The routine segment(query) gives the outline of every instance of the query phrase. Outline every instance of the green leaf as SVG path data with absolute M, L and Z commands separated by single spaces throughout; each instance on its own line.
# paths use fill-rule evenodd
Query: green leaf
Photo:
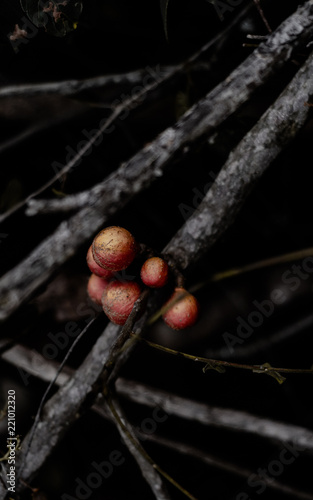
M 82 10 L 82 0 L 44 0 L 20 0 L 21 6 L 33 24 L 39 28 L 44 27 L 47 33 L 59 37 L 64 36 L 69 32 L 77 28 L 77 22 Z
M 226 369 L 222 366 L 212 361 L 208 363 L 206 363 L 206 364 L 202 370 L 204 373 L 208 370 L 212 370 L 211 369 L 216 371 L 219 373 L 225 373 Z
M 167 20 L 167 16 L 168 6 L 169 0 L 160 0 L 160 5 L 163 22 L 163 25 L 166 38 L 168 41 L 168 37 Z
M 253 370 L 255 374 L 256 373 L 261 373 L 268 375 L 272 377 L 280 384 L 281 384 L 287 379 L 279 373 L 280 372 L 274 370 L 269 363 L 265 363 L 258 369 Z

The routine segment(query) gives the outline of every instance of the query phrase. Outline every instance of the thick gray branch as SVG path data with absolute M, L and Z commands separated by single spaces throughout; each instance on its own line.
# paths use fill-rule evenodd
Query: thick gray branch
M 254 434 L 259 437 L 282 443 L 291 443 L 304 449 L 306 453 L 313 454 L 313 432 L 306 428 L 273 420 L 237 410 L 214 407 L 172 394 L 162 390 L 137 382 L 130 381 L 120 377 L 116 383 L 117 394 L 133 402 L 153 408 L 160 406 L 164 411 L 173 416 L 197 422 L 203 425 L 212 426 L 234 431 Z M 44 358 L 36 351 L 32 351 L 22 346 L 18 345 L 5 352 L 0 356 L 7 362 L 47 382 L 52 380 L 57 370 L 57 364 Z M 59 386 L 66 384 L 72 375 L 73 371 L 66 367 L 55 383 Z M 108 419 L 108 413 L 103 404 L 103 398 L 99 396 L 93 410 Z
M 123 96 L 121 104 L 116 107 L 111 115 L 103 126 L 101 126 L 97 134 L 87 142 L 85 147 L 71 160 L 60 170 L 60 172 L 25 199 L 0 216 L 0 223 L 26 204 L 30 200 L 44 191 L 63 175 L 76 165 L 81 156 L 100 138 L 102 134 L 118 117 L 123 112 L 129 107 L 133 108 L 135 105 L 140 104 L 142 99 L 152 90 L 155 90 L 160 84 L 170 80 L 176 76 L 186 71 L 204 70 L 208 71 L 213 63 L 209 61 L 205 63 L 198 62 L 199 58 L 214 46 L 214 55 L 213 60 L 216 61 L 219 53 L 228 42 L 228 37 L 232 31 L 245 17 L 253 5 L 249 4 L 239 12 L 225 29 L 220 32 L 185 61 L 175 66 L 169 70 L 163 75 L 158 65 L 153 75 L 156 83 L 151 83 L 147 85 L 147 77 L 142 82 L 143 90 L 128 98 Z M 146 68 L 148 70 L 152 73 L 152 69 Z
M 265 113 L 254 127 L 244 138 L 230 155 L 211 188 L 195 212 L 182 227 L 165 249 L 165 253 L 177 261 L 182 269 L 186 268 L 193 262 L 199 259 L 229 227 L 252 189 L 273 161 L 284 148 L 296 135 L 306 122 L 310 109 L 307 103 L 313 95 L 313 53 L 309 58 L 277 100 Z
M 251 95 L 254 89 L 262 84 L 290 58 L 293 50 L 313 32 L 313 0 L 310 0 L 285 22 L 223 82 L 192 108 L 172 127 L 163 132 L 158 138 L 125 163 L 101 185 L 94 188 L 92 204 L 61 224 L 53 234 L 45 240 L 23 261 L 0 280 L 0 319 L 6 319 L 62 264 L 72 256 L 82 244 L 89 240 L 111 215 L 124 206 L 136 194 L 150 186 L 153 181 L 163 175 L 166 166 L 177 151 L 204 134 L 209 133 Z M 182 267 L 186 268 L 188 263 L 200 257 L 227 227 L 230 220 L 230 208 L 237 211 L 253 184 L 281 149 L 281 144 L 273 144 L 272 135 L 284 143 L 291 139 L 307 117 L 308 109 L 303 105 L 310 95 L 312 84 L 310 60 L 301 71 L 283 98 L 270 111 L 269 123 L 263 119 L 254 131 L 231 158 L 209 195 L 209 203 L 204 203 L 199 214 L 191 218 L 176 237 L 171 241 L 166 250 L 172 256 L 177 256 Z M 256 155 L 256 167 L 247 161 L 246 149 Z M 237 156 L 240 150 L 244 160 Z M 271 153 L 264 148 L 265 142 Z M 267 128 L 267 124 L 271 129 L 271 135 Z M 254 148 L 254 138 L 258 139 Z
M 301 451 L 313 453 L 313 431 L 302 427 L 284 423 L 261 417 L 245 412 L 231 409 L 214 407 L 165 392 L 165 391 L 124 380 L 117 380 L 116 387 L 119 395 L 145 405 L 153 407 L 159 406 L 170 415 L 174 415 L 180 418 L 197 422 L 201 424 L 229 430 L 253 434 L 260 437 L 284 443 L 291 443 Z
M 125 164 L 134 173 L 130 180 L 137 179 L 137 175 L 135 165 L 147 164 L 161 176 L 166 165 L 178 151 L 204 135 L 208 135 L 224 120 L 251 96 L 254 90 L 262 85 L 290 59 L 296 48 L 309 39 L 313 32 L 313 2 L 310 0 L 293 15 L 289 18 L 235 70 L 220 84 L 205 97 L 188 110 L 175 126 L 167 129 L 154 141 Z M 90 190 L 58 200 L 32 200 L 29 204 L 28 215 L 34 215 L 42 211 L 48 212 L 73 210 L 91 204 L 101 196 L 106 197 L 111 196 L 105 180 Z
M 118 337 L 119 327 L 110 323 L 99 338 L 84 361 L 74 374 L 45 405 L 43 414 L 33 438 L 27 457 L 24 457 L 28 447 L 28 441 L 30 437 L 30 432 L 23 441 L 23 447 L 21 451 L 17 456 L 17 461 L 16 465 L 18 470 L 22 467 L 20 478 L 28 483 L 45 461 L 57 444 L 65 434 L 68 428 L 81 415 L 81 409 L 83 404 L 89 396 L 94 394 L 94 385 L 102 372 L 104 365 L 108 358 L 112 345 Z M 5 498 L 6 492 L 0 482 L 0 499 Z

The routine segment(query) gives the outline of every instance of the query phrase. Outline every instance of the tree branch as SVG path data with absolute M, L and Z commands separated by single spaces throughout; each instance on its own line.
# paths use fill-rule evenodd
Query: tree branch
M 208 135 L 247 100 L 257 88 L 261 86 L 282 67 L 285 62 L 290 60 L 295 50 L 309 39 L 313 32 L 313 4 L 310 0 L 287 20 L 220 84 L 205 97 L 193 106 L 174 126 L 167 129 L 154 141 L 126 163 L 130 170 L 135 163 L 139 164 L 143 161 L 149 163 L 151 169 L 159 170 L 160 177 L 164 168 L 176 153 L 185 147 L 189 148 L 191 143 L 197 140 L 204 135 Z M 58 200 L 34 200 L 29 203 L 28 215 L 36 215 L 36 213 L 74 210 L 95 202 L 99 196 L 107 196 L 109 192 L 105 180 L 90 190 Z M 162 154 L 158 157 L 161 149 Z
M 175 236 L 165 249 L 165 253 L 180 265 L 183 270 L 190 264 L 201 257 L 231 225 L 244 202 L 254 186 L 281 151 L 296 135 L 303 126 L 308 118 L 310 109 L 306 104 L 313 94 L 313 54 L 311 54 L 306 62 L 273 105 L 267 110 L 258 122 L 233 151 L 210 189 L 197 209 Z
M 170 66 L 160 68 L 146 68 L 119 74 L 100 75 L 96 77 L 79 80 L 75 79 L 62 81 L 25 84 L 11 85 L 0 87 L 0 98 L 24 97 L 28 97 L 53 94 L 57 94 L 65 96 L 74 95 L 84 91 L 100 88 L 126 86 L 135 86 L 140 85 L 145 77 L 151 77 L 151 73 L 155 74 L 156 71 L 164 73 L 171 73 L 174 68 Z
M 282 443 L 292 443 L 296 446 L 304 447 L 304 453 L 313 454 L 313 432 L 303 427 L 276 421 L 237 410 L 211 406 L 184 398 L 145 384 L 128 380 L 120 377 L 116 382 L 116 391 L 119 396 L 138 404 L 154 408 L 159 406 L 167 413 L 176 417 L 197 422 L 201 424 L 239 432 L 254 434 L 259 437 Z M 49 383 L 55 375 L 57 370 L 57 364 L 44 358 L 37 352 L 32 351 L 18 344 L 2 354 L 1 358 L 7 362 Z M 66 366 L 56 381 L 57 386 L 67 384 L 74 372 Z M 93 410 L 108 419 L 108 413 L 103 404 L 104 400 L 102 396 L 98 396 L 96 403 L 92 406 Z
M 170 500 L 170 497 L 166 487 L 162 479 L 156 470 L 155 465 L 149 458 L 139 442 L 131 426 L 127 420 L 122 410 L 116 397 L 113 397 L 109 403 L 106 403 L 111 416 L 125 444 L 130 452 L 133 456 L 141 470 L 143 476 L 149 485 L 154 495 L 157 500 Z
M 100 137 L 101 133 L 109 127 L 122 112 L 130 105 L 133 109 L 150 90 L 155 90 L 159 85 L 172 79 L 178 75 L 190 70 L 201 56 L 205 54 L 211 47 L 214 47 L 214 61 L 217 55 L 227 43 L 227 36 L 244 18 L 251 8 L 250 3 L 234 18 L 228 26 L 214 37 L 185 61 L 173 67 L 172 71 L 168 73 L 164 76 L 160 75 L 156 85 L 148 85 L 138 94 L 123 101 L 119 107 L 114 110 L 112 114 L 100 129 L 98 135 L 87 141 L 86 145 L 62 170 L 24 200 L 16 205 L 5 213 L 0 216 L 0 223 L 25 205 L 30 200 L 39 195 L 49 187 L 57 180 L 65 174 L 77 164 L 86 149 L 87 151 L 93 143 Z
M 39 469 L 48 457 L 56 445 L 64 435 L 71 424 L 78 419 L 83 411 L 83 405 L 89 397 L 92 401 L 98 391 L 94 386 L 102 372 L 104 364 L 108 360 L 111 347 L 117 338 L 119 331 L 119 327 L 110 323 L 99 338 L 84 361 L 74 374 L 44 406 L 44 411 L 28 451 L 28 443 L 31 437 L 31 430 L 27 435 L 23 441 L 23 445 L 22 449 L 16 457 L 16 471 L 21 481 L 29 482 Z M 0 498 L 4 499 L 7 493 L 0 482 Z M 21 464 L 24 464 L 23 469 L 20 471 Z M 22 483 L 16 487 L 23 488 Z
M 175 452 L 197 459 L 211 467 L 214 467 L 247 479 L 253 474 L 257 473 L 251 469 L 226 461 L 220 459 L 188 444 L 172 440 L 166 437 L 157 436 L 153 435 L 144 435 L 144 438 L 156 444 L 172 450 Z M 304 491 L 288 486 L 287 485 L 277 481 L 273 481 L 271 477 L 264 476 L 264 483 L 270 488 L 277 491 L 291 495 L 296 499 L 313 500 L 313 495 Z
M 0 280 L 1 306 L 0 320 L 6 319 L 62 264 L 67 260 L 118 210 L 140 191 L 149 187 L 153 181 L 163 175 L 166 166 L 177 151 L 204 134 L 208 134 L 250 96 L 253 90 L 264 82 L 291 57 L 293 49 L 313 31 L 313 0 L 310 0 L 286 21 L 237 68 L 226 80 L 190 109 L 175 126 L 168 129 L 107 178 L 104 183 L 93 188 L 92 206 L 85 207 L 67 221 L 63 222 L 50 237 L 45 240 L 23 261 Z M 217 181 L 200 206 L 197 215 L 192 216 L 165 249 L 166 253 L 180 264 L 183 269 L 191 262 L 202 255 L 227 228 L 254 184 L 285 144 L 291 139 L 306 120 L 309 108 L 304 106 L 312 90 L 311 57 L 282 96 L 237 148 L 218 177 Z M 256 153 L 256 163 L 251 168 L 251 162 L 246 159 Z M 277 141 L 280 137 L 280 143 L 273 142 L 274 134 Z M 266 142 L 267 148 L 261 145 Z
M 301 451 L 312 454 L 313 452 L 313 432 L 306 428 L 261 417 L 242 411 L 224 408 L 213 407 L 202 403 L 178 396 L 156 388 L 126 380 L 119 380 L 116 383 L 116 388 L 119 395 L 141 404 L 152 407 L 160 406 L 165 412 L 183 419 L 190 420 L 205 425 L 255 435 L 259 437 L 282 443 L 293 443 L 294 446 L 302 449 Z

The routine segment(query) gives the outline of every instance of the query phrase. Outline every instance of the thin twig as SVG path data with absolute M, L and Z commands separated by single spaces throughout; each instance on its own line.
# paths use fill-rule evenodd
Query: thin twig
M 264 14 L 263 10 L 261 6 L 260 0 L 253 0 L 264 23 L 269 33 L 272 33 L 272 30 Z
M 179 453 L 200 461 L 211 467 L 220 469 L 235 475 L 248 479 L 252 474 L 256 474 L 255 471 L 221 459 L 205 452 L 195 447 L 176 440 L 172 440 L 167 437 L 162 437 L 158 435 L 149 435 L 144 434 L 143 437 L 159 446 L 165 447 L 177 453 Z M 298 500 L 313 500 L 313 495 L 304 491 L 292 487 L 277 481 L 277 478 L 274 482 L 271 478 L 264 475 L 264 478 L 262 475 L 262 480 L 269 488 L 292 496 Z M 140 435 L 139 430 L 138 433 Z
M 0 87 L 0 98 L 10 98 L 19 96 L 28 97 L 54 94 L 58 94 L 64 96 L 74 95 L 81 92 L 100 88 L 126 86 L 136 86 L 140 84 L 145 77 L 155 78 L 156 72 L 165 74 L 174 71 L 172 66 L 152 68 L 148 67 L 125 73 L 103 75 L 79 80 L 77 79 L 60 81 L 11 85 Z
M 109 415 L 115 424 L 125 444 L 130 452 L 133 456 L 141 470 L 143 476 L 149 485 L 152 492 L 157 500 L 170 500 L 170 497 L 164 482 L 153 462 L 140 444 L 120 405 L 118 399 L 114 396 L 108 395 L 105 401 L 105 404 Z
M 128 380 L 121 377 L 116 382 L 117 395 L 135 403 L 153 408 L 159 406 L 167 413 L 183 419 L 196 421 L 204 425 L 220 427 L 230 430 L 254 434 L 262 438 L 287 443 L 293 442 L 297 446 L 305 446 L 305 453 L 313 454 L 313 431 L 302 427 L 273 420 L 237 410 L 216 407 L 197 402 L 142 383 Z M 47 382 L 54 377 L 58 367 L 55 362 L 43 358 L 38 352 L 34 352 L 23 346 L 16 346 L 9 351 L 3 354 L 2 358 L 7 362 Z M 65 385 L 75 372 L 70 367 L 65 367 L 62 374 L 56 381 L 57 386 Z M 108 414 L 103 403 L 103 398 L 98 397 L 92 409 L 104 418 L 108 418 Z
M 282 373 L 293 374 L 313 374 L 313 367 L 309 369 L 281 368 L 272 367 L 267 363 L 260 365 L 252 365 L 220 360 L 211 359 L 200 356 L 193 355 L 172 349 L 152 342 L 144 338 L 137 338 L 141 341 L 153 348 L 167 353 L 197 362 L 203 363 L 206 365 L 203 369 L 204 372 L 210 368 L 223 373 L 225 368 L 230 368 L 248 370 L 257 373 L 266 374 L 272 376 L 280 383 L 284 382 L 284 377 L 280 376 Z
M 155 470 L 169 482 L 185 496 L 191 500 L 198 500 L 160 467 L 156 464 L 153 460 L 142 447 L 139 443 L 129 431 L 119 415 L 117 410 L 115 407 L 117 403 L 113 399 L 111 395 L 107 395 L 106 399 L 109 407 L 118 425 L 122 430 L 128 439 L 144 458 L 146 462 L 150 464 Z
M 195 286 L 192 290 L 195 291 L 201 288 L 210 282 L 214 282 L 229 278 L 235 276 L 243 274 L 256 270 L 277 265 L 284 263 L 289 262 L 300 260 L 313 255 L 313 247 L 307 248 L 273 257 L 254 262 L 250 264 L 245 265 L 241 267 L 235 268 L 230 269 L 213 274 L 208 281 Z
M 28 457 L 28 456 L 36 430 L 37 430 L 41 415 L 42 410 L 45 403 L 48 395 L 55 383 L 58 377 L 74 349 L 81 339 L 89 329 L 94 322 L 97 318 L 96 317 L 91 320 L 75 339 L 74 341 L 66 353 L 54 377 L 49 384 L 46 389 L 41 399 L 35 418 L 33 425 L 30 432 L 29 438 L 27 442 L 27 446 L 21 462 L 20 469 L 20 473 L 23 471 L 23 467 Z M 19 480 L 20 474 L 16 475 L 16 482 Z
M 74 423 L 80 416 L 84 410 L 84 404 L 87 398 L 89 402 L 88 408 L 92 404 L 97 394 L 99 389 L 96 383 L 101 375 L 105 363 L 108 358 L 111 347 L 117 338 L 119 333 L 119 327 L 110 323 L 95 343 L 92 349 L 83 362 L 66 384 L 59 389 L 49 400 L 44 407 L 44 411 L 37 427 L 37 431 L 32 438 L 32 442 L 29 450 L 27 444 L 31 436 L 31 430 L 26 436 L 23 441 L 21 450 L 16 457 L 16 471 L 20 478 L 20 484 L 17 484 L 17 489 L 24 489 L 23 481 L 29 482 L 49 456 L 51 452 L 67 431 L 70 425 Z M 7 492 L 0 484 L 0 499 L 4 499 Z M 24 458 L 25 449 L 28 456 L 26 462 Z M 23 469 L 21 471 L 21 463 L 24 463 Z

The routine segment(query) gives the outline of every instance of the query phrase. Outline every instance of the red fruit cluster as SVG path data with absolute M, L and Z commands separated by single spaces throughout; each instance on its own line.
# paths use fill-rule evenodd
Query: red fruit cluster
M 100 231 L 94 239 L 92 244 L 87 253 L 87 264 L 92 273 L 87 286 L 87 290 L 90 297 L 96 304 L 101 304 L 106 315 L 114 324 L 124 325 L 141 293 L 141 286 L 134 281 L 128 282 L 117 281 L 114 277 L 114 273 L 125 269 L 131 264 L 138 254 L 139 246 L 130 232 L 121 227 L 111 226 Z M 198 316 L 198 303 L 195 297 L 182 288 L 177 287 L 169 301 L 165 304 L 163 318 L 167 325 L 176 330 L 183 329 L 194 324 Z M 169 267 L 165 260 L 159 257 L 150 257 L 143 263 L 140 274 L 142 282 L 147 286 L 153 288 L 161 288 L 167 284 L 169 277 Z
M 133 236 L 126 229 L 116 226 L 111 226 L 100 231 L 94 239 L 92 244 L 87 253 L 87 264 L 92 273 L 87 286 L 87 291 L 91 299 L 96 303 L 102 305 L 104 311 L 110 320 L 119 325 L 123 325 L 126 321 L 136 301 L 140 295 L 140 286 L 134 282 L 122 282 L 114 279 L 114 273 L 122 270 L 129 266 L 136 256 L 138 250 L 138 246 Z

